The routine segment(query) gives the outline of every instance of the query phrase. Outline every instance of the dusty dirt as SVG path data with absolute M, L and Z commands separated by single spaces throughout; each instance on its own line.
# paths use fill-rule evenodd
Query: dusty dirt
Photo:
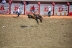
M 0 17 L 0 48 L 72 48 L 72 18 L 45 18 L 43 19 L 43 23 L 41 23 L 38 25 L 35 20 L 26 18 L 22 18 L 18 17 L 20 18 L 6 17 Z

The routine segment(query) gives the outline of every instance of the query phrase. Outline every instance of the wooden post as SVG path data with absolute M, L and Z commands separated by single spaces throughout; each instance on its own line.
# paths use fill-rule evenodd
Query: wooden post
M 69 15 L 69 8 L 70 8 L 68 4 L 68 17 Z
M 68 8 L 68 17 L 69 15 L 69 10 L 70 6 L 69 8 L 70 4 L 71 3 L 67 2 Z
M 24 15 L 26 15 L 26 2 L 24 0 Z
M 38 12 L 40 15 L 40 2 L 38 2 Z
M 9 14 L 11 14 L 11 0 L 9 0 Z
M 53 17 L 54 15 L 54 5 L 53 7 Z
M 52 2 L 53 10 L 53 17 L 54 15 L 54 8 L 55 2 Z

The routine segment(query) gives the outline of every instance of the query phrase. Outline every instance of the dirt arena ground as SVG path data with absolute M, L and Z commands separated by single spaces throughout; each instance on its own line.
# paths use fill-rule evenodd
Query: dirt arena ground
M 71 17 L 65 16 L 58 16 L 44 17 L 43 19 L 43 23 L 41 23 L 38 25 L 34 19 L 28 19 L 27 16 L 23 17 L 24 16 L 17 18 L 15 18 L 11 17 L 13 16 L 9 17 L 11 15 L 8 16 L 7 14 L 8 17 L 2 15 L 0 15 L 0 48 L 72 48 L 72 17 L 70 16 Z

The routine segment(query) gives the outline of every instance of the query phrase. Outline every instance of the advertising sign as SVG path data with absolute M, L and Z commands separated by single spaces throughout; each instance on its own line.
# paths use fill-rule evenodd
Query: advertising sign
M 56 4 L 54 8 L 54 15 L 67 15 L 68 13 L 68 9 L 67 5 L 63 4 Z
M 26 14 L 32 13 L 31 12 L 33 9 L 35 13 L 38 12 L 38 4 L 30 4 L 26 6 Z
M 8 3 L 4 4 L 1 4 L 0 2 L 0 14 L 9 14 L 9 4 Z
M 24 5 L 23 5 L 19 3 L 12 3 L 11 8 L 11 14 L 16 14 L 17 11 L 20 6 L 20 10 L 21 14 L 24 14 Z

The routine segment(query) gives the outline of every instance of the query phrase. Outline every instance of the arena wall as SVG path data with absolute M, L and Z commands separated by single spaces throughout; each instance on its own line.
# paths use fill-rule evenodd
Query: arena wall
M 55 12 L 54 10 L 54 15 L 60 15 L 61 12 L 61 15 L 68 15 L 67 14 L 67 6 L 63 4 L 61 5 L 62 4 L 58 4 L 56 5 L 55 6 L 55 10 L 54 8 Z M 51 6 L 52 9 L 52 4 L 41 4 L 40 7 L 40 14 L 43 15 L 47 15 L 49 13 L 47 12 L 49 11 L 45 11 L 45 8 L 48 10 L 48 6 Z M 34 5 L 35 7 L 35 11 L 39 11 L 37 10 L 38 8 L 38 4 L 30 4 L 26 6 L 26 14 L 30 13 L 30 7 Z M 16 6 L 21 6 L 21 5 L 22 4 L 17 3 L 13 3 L 11 7 L 11 13 L 12 15 L 15 7 Z M 64 11 L 60 12 L 57 10 L 59 10 L 58 7 L 61 6 L 64 8 Z M 22 13 L 23 15 L 24 13 L 24 6 L 23 4 L 22 7 L 20 9 L 20 10 Z M 51 14 L 52 16 L 53 14 L 53 9 Z M 64 5 L 64 6 L 63 7 L 63 5 Z M 65 14 L 65 13 L 66 13 L 66 14 Z
M 56 15 L 58 16 L 58 15 L 63 15 L 65 16 L 68 15 L 68 7 L 67 5 L 66 2 L 63 2 L 63 3 L 62 2 L 61 3 L 59 2 L 59 3 L 57 2 L 54 7 L 54 14 L 56 16 Z M 47 10 L 48 10 L 48 6 L 50 6 L 53 7 L 52 5 L 52 2 L 41 2 L 41 4 L 40 4 L 40 15 L 48 15 L 48 11 Z M 13 2 L 11 5 L 11 14 L 15 14 L 13 13 L 15 11 L 16 7 L 20 7 L 21 6 L 20 11 L 21 11 L 21 14 L 24 14 L 24 5 L 21 4 L 21 3 L 18 2 L 18 3 Z M 37 10 L 38 9 L 38 2 L 30 2 L 29 5 L 26 5 L 26 14 L 30 13 L 30 7 L 34 5 L 35 6 L 35 10 L 36 12 L 39 11 Z M 2 14 L 10 14 L 8 13 L 9 12 L 9 4 L 7 3 L 6 4 L 0 4 L 0 7 L 1 7 L 1 5 L 4 5 L 5 10 L 0 10 L 0 13 L 2 13 Z M 69 13 L 72 14 L 72 5 L 70 5 Z M 61 12 L 59 12 L 59 7 L 62 7 L 64 9 Z M 51 15 L 53 15 L 53 10 L 52 11 Z M 52 8 L 53 9 L 53 8 Z
M 72 0 L 12 0 L 15 1 L 43 1 L 54 2 L 52 1 L 57 2 L 72 2 Z

